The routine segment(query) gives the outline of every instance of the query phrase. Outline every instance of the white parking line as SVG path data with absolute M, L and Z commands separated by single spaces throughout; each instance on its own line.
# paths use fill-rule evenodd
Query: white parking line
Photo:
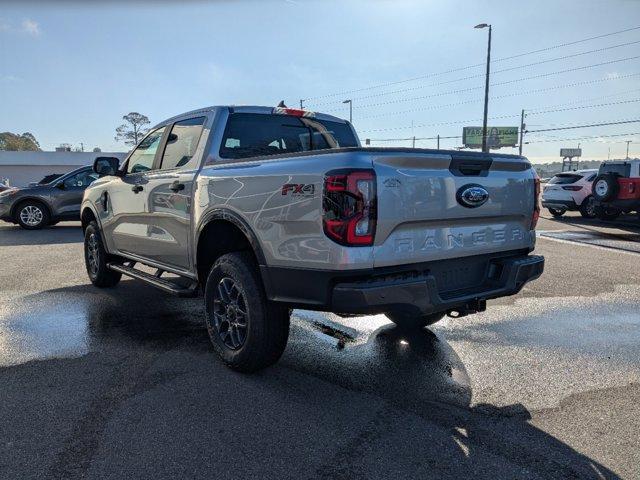
M 581 241 L 576 241 L 564 239 L 541 235 L 547 233 L 556 233 L 571 232 L 566 230 L 553 230 L 551 231 L 536 231 L 537 238 L 554 241 L 556 242 L 587 247 L 609 251 L 613 251 L 621 253 L 628 254 L 636 256 L 640 255 L 640 252 L 636 252 L 619 248 L 599 245 L 588 243 Z

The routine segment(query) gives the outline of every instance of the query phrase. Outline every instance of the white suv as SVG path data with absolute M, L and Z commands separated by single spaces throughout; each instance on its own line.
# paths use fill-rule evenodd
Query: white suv
M 569 210 L 576 210 L 580 211 L 581 215 L 586 218 L 594 218 L 596 215 L 595 200 L 592 194 L 592 184 L 599 171 L 596 169 L 588 169 L 561 173 L 554 176 L 550 180 L 544 187 L 542 197 L 542 206 L 548 209 L 551 214 L 555 217 L 559 217 Z

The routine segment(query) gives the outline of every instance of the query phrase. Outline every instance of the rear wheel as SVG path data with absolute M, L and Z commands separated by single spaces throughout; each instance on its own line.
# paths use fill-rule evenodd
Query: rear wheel
M 596 209 L 595 198 L 591 195 L 584 199 L 580 207 L 580 213 L 582 217 L 587 218 L 596 218 Z
M 560 217 L 566 213 L 566 210 L 562 209 L 560 209 L 548 208 L 549 212 L 555 217 Z
M 613 220 L 617 219 L 620 215 L 622 211 L 612 208 L 598 206 L 600 207 L 596 207 L 596 213 L 597 217 L 601 220 Z
M 121 280 L 121 273 L 110 270 L 107 266 L 110 257 L 104 247 L 97 223 L 93 221 L 90 222 L 85 231 L 84 249 L 86 269 L 89 277 L 94 286 L 101 288 L 113 287 Z
M 289 309 L 268 300 L 258 274 L 257 266 L 250 254 L 243 252 L 224 254 L 214 264 L 207 279 L 205 291 L 206 323 L 210 338 L 214 348 L 226 365 L 235 370 L 243 372 L 253 372 L 267 367 L 275 363 L 281 356 L 286 346 L 289 332 Z
M 50 221 L 50 216 L 47 208 L 40 202 L 32 200 L 27 200 L 19 205 L 16 210 L 16 221 L 22 228 L 30 230 L 40 229 L 48 225 Z
M 435 323 L 442 319 L 445 315 L 444 312 L 430 314 L 428 315 L 409 315 L 392 312 L 388 312 L 385 316 L 399 327 L 403 329 L 412 330 L 416 330 Z

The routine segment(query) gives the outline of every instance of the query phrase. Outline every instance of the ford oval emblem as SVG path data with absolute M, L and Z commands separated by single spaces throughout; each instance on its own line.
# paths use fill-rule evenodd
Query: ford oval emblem
M 462 186 L 457 192 L 456 196 L 458 203 L 467 208 L 475 208 L 484 204 L 489 199 L 489 193 L 484 187 L 474 184 Z

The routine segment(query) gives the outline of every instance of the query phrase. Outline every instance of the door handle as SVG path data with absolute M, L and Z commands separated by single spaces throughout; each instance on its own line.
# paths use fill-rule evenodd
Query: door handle
M 144 188 L 140 185 L 135 185 L 130 189 L 136 194 L 142 191 L 143 189 Z
M 169 188 L 174 192 L 178 192 L 184 190 L 185 186 L 184 184 L 179 182 L 180 181 L 174 181 Z

